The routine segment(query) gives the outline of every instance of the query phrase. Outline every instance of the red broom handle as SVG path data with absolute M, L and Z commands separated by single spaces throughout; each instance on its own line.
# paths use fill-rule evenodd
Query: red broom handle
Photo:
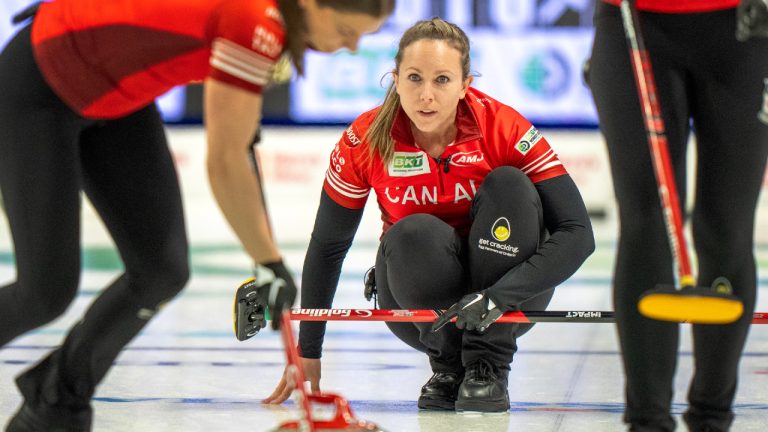
M 674 173 L 670 159 L 666 134 L 650 58 L 644 43 L 636 10 L 632 0 L 622 0 L 620 7 L 633 70 L 639 96 L 656 179 L 669 241 L 680 285 L 691 287 L 695 285 L 683 228 L 683 220 Z
M 290 320 L 303 321 L 373 321 L 396 322 L 433 322 L 439 315 L 438 311 L 432 310 L 418 310 L 408 309 L 404 310 L 390 309 L 306 309 L 296 308 L 291 310 L 289 316 Z M 615 315 L 613 311 L 601 311 L 575 310 L 573 311 L 523 311 L 505 312 L 496 323 L 528 323 L 551 322 L 582 323 L 615 323 Z M 768 312 L 755 312 L 753 316 L 752 324 L 768 324 Z

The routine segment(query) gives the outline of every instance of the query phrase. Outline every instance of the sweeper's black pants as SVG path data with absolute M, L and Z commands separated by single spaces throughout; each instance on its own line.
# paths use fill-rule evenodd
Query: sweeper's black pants
M 698 285 L 709 286 L 719 275 L 731 280 L 736 295 L 744 301 L 744 317 L 731 325 L 698 325 L 693 327 L 695 371 L 688 394 L 689 406 L 684 418 L 692 430 L 727 430 L 734 416 L 731 408 L 737 385 L 738 367 L 754 308 L 756 289 L 756 271 L 753 240 L 756 204 L 766 166 L 768 147 L 768 126 L 758 120 L 768 69 L 768 39 L 740 43 L 734 38 L 735 10 L 693 14 L 640 13 L 641 24 L 653 68 L 681 202 L 686 202 L 686 149 L 691 130 L 696 137 L 694 200 L 691 222 L 698 267 Z M 588 79 L 598 111 L 600 127 L 607 144 L 620 222 L 620 232 L 614 279 L 614 302 L 626 378 L 626 421 L 638 431 L 669 431 L 676 426 L 670 414 L 679 338 L 679 325 L 644 319 L 636 308 L 639 295 L 659 284 L 673 284 L 673 267 L 635 83 L 618 8 L 598 2 L 595 19 L 596 31 Z
M 0 348 L 17 337 L 62 315 L 76 298 L 80 277 L 81 256 L 80 239 L 81 192 L 85 192 L 114 240 L 125 271 L 98 295 L 79 322 L 74 325 L 62 345 L 35 367 L 22 374 L 17 381 L 26 401 L 62 406 L 74 410 L 83 409 L 120 351 L 146 324 L 162 304 L 180 292 L 189 277 L 188 250 L 179 184 L 158 111 L 153 104 L 120 120 L 98 121 L 81 117 L 67 107 L 48 87 L 33 60 L 27 27 L 11 41 L 0 58 L 0 185 L 14 246 L 17 276 L 16 281 L 0 288 Z

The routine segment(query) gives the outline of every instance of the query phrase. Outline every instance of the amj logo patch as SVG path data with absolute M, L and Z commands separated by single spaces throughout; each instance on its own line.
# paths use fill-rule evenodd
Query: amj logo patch
M 450 164 L 454 166 L 462 167 L 472 165 L 479 164 L 484 161 L 484 156 L 481 150 L 475 150 L 468 152 L 461 152 L 451 155 Z

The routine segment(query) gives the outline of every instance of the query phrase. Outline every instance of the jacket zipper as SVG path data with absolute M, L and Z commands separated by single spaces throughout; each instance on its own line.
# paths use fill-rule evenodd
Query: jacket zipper
M 438 166 L 438 168 L 442 162 L 443 165 L 443 169 L 442 169 L 444 173 L 448 173 L 449 171 L 449 164 L 451 160 L 452 156 L 453 155 L 451 155 L 444 158 L 439 158 L 441 157 L 434 158 L 435 161 Z
M 441 197 L 444 193 L 444 182 L 443 175 L 439 172 L 448 173 L 449 171 L 449 164 L 453 155 L 451 155 L 445 158 L 436 157 L 438 158 L 433 158 L 437 164 L 438 170 L 439 194 Z M 440 167 L 441 163 L 443 165 L 441 171 Z

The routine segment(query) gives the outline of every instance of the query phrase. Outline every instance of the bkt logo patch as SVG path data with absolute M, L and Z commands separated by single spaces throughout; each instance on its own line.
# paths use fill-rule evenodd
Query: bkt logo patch
M 398 155 L 394 157 L 393 162 L 393 168 L 403 168 L 407 169 L 414 168 L 418 168 L 422 166 L 424 162 L 422 157 L 417 156 Z
M 494 239 L 498 241 L 505 241 L 509 239 L 511 232 L 509 219 L 502 217 L 495 221 L 491 232 Z
M 399 177 L 411 176 L 429 173 L 430 169 L 428 162 L 426 160 L 426 154 L 422 152 L 395 152 L 393 158 L 388 167 L 389 175 Z
M 484 161 L 484 156 L 481 150 L 476 150 L 469 152 L 461 152 L 451 155 L 450 164 L 451 165 L 462 167 L 477 164 Z

